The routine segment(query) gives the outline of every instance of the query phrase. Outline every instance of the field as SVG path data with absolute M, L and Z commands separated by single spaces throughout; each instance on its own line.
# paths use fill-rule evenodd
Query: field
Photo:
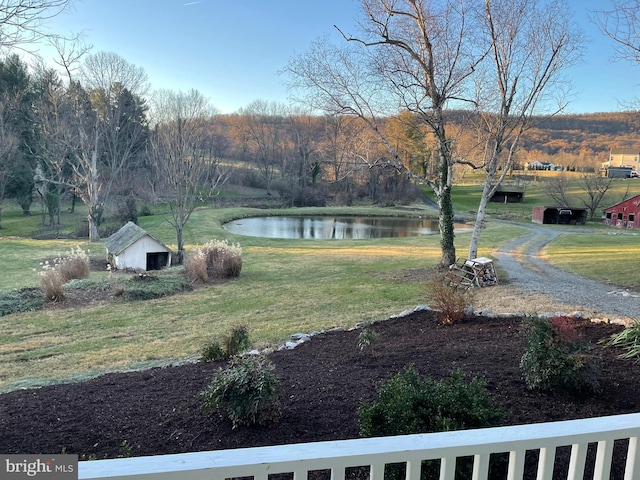
M 247 325 L 255 347 L 282 343 L 291 333 L 312 331 L 338 326 L 351 326 L 358 322 L 382 319 L 416 305 L 428 303 L 425 281 L 434 271 L 440 257 L 438 237 L 350 241 L 295 241 L 234 236 L 224 230 L 221 224 L 233 218 L 263 214 L 263 210 L 239 208 L 229 209 L 204 208 L 195 212 L 185 232 L 187 247 L 192 248 L 212 239 L 227 239 L 243 248 L 243 271 L 238 280 L 169 297 L 141 302 L 115 299 L 78 308 L 66 308 L 64 304 L 43 310 L 0 317 L 0 391 L 92 376 L 105 371 L 133 369 L 198 358 L 202 347 L 215 335 L 237 324 Z M 640 256 L 640 246 L 635 235 L 612 235 L 596 221 L 574 234 L 566 234 L 542 252 L 557 266 L 636 289 L 640 286 L 637 274 L 628 261 L 629 255 Z M 2 218 L 3 236 L 0 241 L 0 291 L 39 285 L 40 262 L 56 257 L 77 245 L 88 250 L 93 258 L 104 258 L 104 247 L 75 240 L 34 240 L 27 237 L 41 229 L 38 216 L 23 218 L 16 209 L 7 208 Z M 521 226 L 489 222 L 482 235 L 479 255 L 489 256 L 503 241 L 526 232 Z M 532 204 L 547 203 L 534 183 L 522 205 L 491 205 L 493 217 L 524 219 Z M 140 225 L 171 247 L 175 244 L 175 233 L 161 214 L 140 217 Z M 463 213 L 472 209 L 480 188 L 476 185 L 457 187 L 454 200 L 457 210 Z M 82 210 L 74 215 L 65 214 L 63 223 L 68 231 L 76 231 L 82 223 Z M 362 206 L 358 211 L 364 214 L 407 214 L 407 209 L 382 209 Z M 122 274 L 93 271 L 92 280 L 117 282 Z M 470 234 L 462 233 L 455 236 L 459 256 L 465 256 Z M 353 213 L 353 209 L 328 208 L 320 212 L 335 214 Z M 625 186 L 619 182 L 610 198 L 624 194 Z M 606 254 L 606 267 L 595 268 L 593 258 L 604 259 Z M 430 214 L 428 210 L 415 206 L 422 215 Z M 302 214 L 319 210 L 297 209 Z M 509 290 L 502 278 L 503 290 Z

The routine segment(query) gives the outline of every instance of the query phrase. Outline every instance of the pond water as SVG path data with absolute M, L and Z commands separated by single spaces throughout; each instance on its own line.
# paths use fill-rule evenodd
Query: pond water
M 350 216 L 346 217 L 316 216 L 274 216 L 272 217 L 259 217 L 239 219 L 225 224 L 224 228 L 228 231 L 235 234 L 258 237 L 289 239 L 366 239 L 431 235 L 439 233 L 437 221 L 416 218 L 394 217 L 366 217 Z M 456 231 L 469 230 L 469 226 L 462 224 L 455 224 Z

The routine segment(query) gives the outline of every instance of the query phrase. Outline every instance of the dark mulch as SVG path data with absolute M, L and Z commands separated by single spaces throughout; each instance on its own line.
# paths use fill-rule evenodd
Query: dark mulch
M 422 374 L 437 378 L 445 377 L 455 368 L 461 368 L 470 375 L 483 377 L 495 398 L 509 413 L 504 424 L 522 424 L 628 413 L 640 411 L 640 364 L 618 359 L 619 350 L 603 348 L 596 343 L 622 327 L 578 320 L 580 333 L 602 354 L 602 394 L 577 398 L 547 395 L 526 390 L 518 364 L 525 348 L 520 333 L 522 318 L 466 318 L 463 323 L 451 326 L 440 325 L 432 312 L 418 312 L 403 318 L 384 321 L 373 326 L 381 337 L 372 349 L 361 352 L 356 347 L 359 330 L 326 332 L 293 350 L 275 352 L 270 355 L 286 392 L 282 419 L 279 424 L 263 428 L 239 428 L 233 431 L 229 422 L 216 414 L 201 412 L 199 394 L 208 384 L 222 363 L 194 364 L 128 373 L 104 375 L 86 382 L 11 392 L 0 396 L 0 453 L 76 453 L 84 457 L 109 458 L 132 454 L 136 456 L 353 438 L 358 437 L 357 409 L 365 401 L 375 398 L 377 385 L 412 363 Z

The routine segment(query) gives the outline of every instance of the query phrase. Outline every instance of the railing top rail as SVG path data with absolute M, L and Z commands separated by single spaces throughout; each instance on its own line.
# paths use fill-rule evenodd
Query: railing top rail
M 79 479 L 87 479 L 109 477 L 133 477 L 161 472 L 171 475 L 197 470 L 239 468 L 245 469 L 250 466 L 318 460 L 330 458 L 338 462 L 357 456 L 360 460 L 381 455 L 388 459 L 405 460 L 419 451 L 421 459 L 441 458 L 455 449 L 455 455 L 459 456 L 561 446 L 607 440 L 623 439 L 640 436 L 640 413 L 555 422 L 448 432 L 321 442 L 201 452 L 121 459 L 100 460 L 79 463 Z M 161 460 L 163 469 L 158 469 Z

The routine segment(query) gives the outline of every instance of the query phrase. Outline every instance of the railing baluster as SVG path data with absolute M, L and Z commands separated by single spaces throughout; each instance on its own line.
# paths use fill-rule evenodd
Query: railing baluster
M 507 477 L 508 480 L 522 480 L 524 473 L 524 463 L 525 451 L 518 450 L 510 451 L 509 457 L 509 461 Z
M 582 480 L 584 475 L 585 464 L 588 444 L 572 444 L 569 468 L 567 480 Z
M 406 466 L 406 480 L 420 480 L 422 460 L 417 459 L 412 459 L 407 461 Z
M 331 470 L 331 480 L 345 480 L 345 467 L 341 465 L 337 466 L 334 466 Z
M 490 458 L 490 454 L 475 454 L 474 457 L 473 469 L 472 480 L 488 480 L 488 474 Z
M 614 442 L 612 441 L 603 440 L 603 441 L 598 442 L 594 475 L 594 480 L 609 480 L 613 451 L 613 446 Z
M 629 440 L 629 446 L 628 446 L 624 480 L 635 480 L 640 472 L 640 456 L 639 441 L 638 437 L 631 437 Z
M 384 476 L 385 464 L 383 463 L 372 463 L 370 466 L 370 480 L 384 480 Z
M 553 473 L 553 469 L 555 461 L 555 448 L 541 448 L 539 452 L 538 467 L 537 473 L 536 480 L 545 480 L 551 478 Z
M 448 456 L 441 459 L 440 468 L 440 475 L 439 480 L 454 480 L 455 476 L 456 462 L 456 457 L 452 456 Z

